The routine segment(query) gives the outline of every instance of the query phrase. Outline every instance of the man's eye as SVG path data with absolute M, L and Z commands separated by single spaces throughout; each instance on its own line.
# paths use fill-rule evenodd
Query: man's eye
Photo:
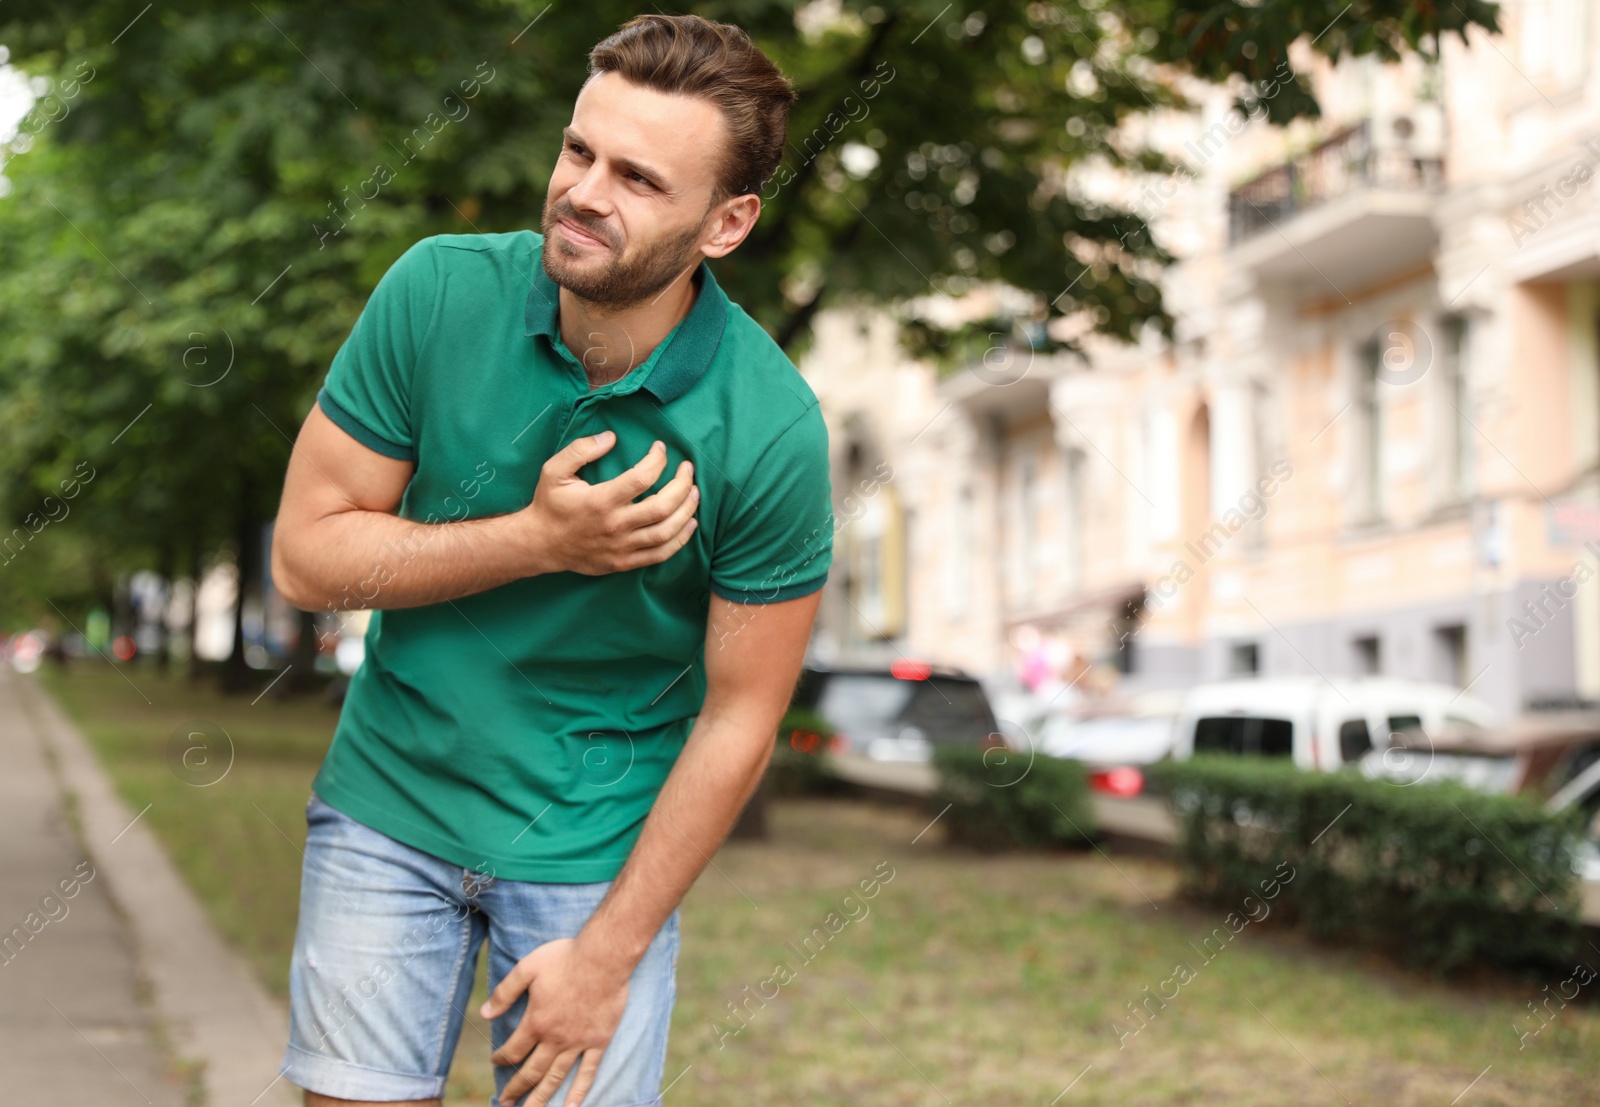
M 653 188 L 654 187 L 654 183 L 636 172 L 631 172 L 629 175 L 630 178 L 637 180 L 641 183 Z

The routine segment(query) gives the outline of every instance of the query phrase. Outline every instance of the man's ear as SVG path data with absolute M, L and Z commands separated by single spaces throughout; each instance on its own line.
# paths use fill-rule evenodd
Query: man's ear
M 760 197 L 754 193 L 747 193 L 730 199 L 719 206 L 720 210 L 713 215 L 714 227 L 711 237 L 702 248 L 706 257 L 719 258 L 727 255 L 740 245 L 756 224 L 761 208 Z

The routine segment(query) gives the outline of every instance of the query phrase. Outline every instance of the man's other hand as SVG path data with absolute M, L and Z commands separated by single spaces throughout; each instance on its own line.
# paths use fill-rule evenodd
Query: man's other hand
M 542 1107 L 553 1098 L 575 1063 L 580 1065 L 565 1106 L 578 1107 L 593 1083 L 603 1053 L 621 1021 L 629 991 L 628 976 L 586 956 L 575 939 L 559 939 L 542 944 L 517 963 L 493 991 L 479 1012 L 484 1018 L 496 1018 L 510 1008 L 525 992 L 529 1003 L 516 1030 L 490 1058 L 497 1065 L 520 1065 L 498 1100 L 509 1107 L 533 1089 L 527 1107 Z

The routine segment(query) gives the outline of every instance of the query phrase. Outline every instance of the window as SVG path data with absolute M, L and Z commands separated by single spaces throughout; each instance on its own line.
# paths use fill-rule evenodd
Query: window
M 1588 19 L 1590 5 L 1584 0 L 1523 0 L 1516 7 L 1516 34 L 1519 69 L 1536 88 L 1558 90 L 1574 87 L 1581 83 L 1587 69 Z
M 1251 468 L 1256 482 L 1265 477 L 1271 479 L 1270 470 L 1275 458 L 1273 443 L 1271 396 L 1265 384 L 1258 381 L 1252 383 L 1250 391 L 1251 447 Z M 1267 512 L 1263 510 L 1259 518 L 1251 520 L 1245 530 L 1245 544 L 1252 549 L 1260 549 L 1265 543 L 1266 530 L 1265 521 Z
M 974 494 L 970 485 L 963 485 L 956 495 L 948 515 L 950 528 L 946 556 L 947 577 L 945 583 L 946 615 L 953 620 L 961 619 L 967 614 L 967 598 L 972 585 L 973 546 L 976 527 L 975 522 Z
M 1468 681 L 1467 668 L 1467 639 L 1465 625 L 1449 625 L 1435 628 L 1433 635 L 1439 680 L 1463 689 Z
M 1284 719 L 1237 716 L 1205 717 L 1197 719 L 1194 738 L 1194 753 L 1220 753 L 1257 756 L 1291 756 L 1293 724 Z
M 1231 648 L 1229 670 L 1232 675 L 1254 675 L 1260 671 L 1259 660 L 1259 647 L 1256 642 L 1234 643 Z
M 1461 316 L 1450 316 L 1441 321 L 1437 406 L 1439 435 L 1438 448 L 1438 492 L 1441 503 L 1456 503 L 1470 494 L 1472 433 L 1468 418 L 1468 336 L 1466 319 Z
M 1382 444 L 1381 405 L 1377 386 L 1383 350 L 1378 339 L 1373 337 L 1360 347 L 1355 368 L 1352 402 L 1355 428 L 1353 438 L 1354 521 L 1358 524 L 1376 521 L 1382 517 Z
M 1038 539 L 1038 483 L 1034 457 L 1026 456 L 1020 460 L 1017 484 L 1017 502 L 1018 524 L 1016 531 L 1018 546 L 1018 575 L 1016 596 L 1022 605 L 1029 606 L 1034 602 L 1037 594 L 1039 544 Z
M 1562 755 L 1546 777 L 1539 785 L 1540 793 L 1545 796 L 1551 796 L 1587 770 L 1600 759 L 1600 741 L 1593 741 L 1573 747 Z
M 1414 715 L 1392 715 L 1387 718 L 1386 722 L 1391 739 L 1399 737 L 1408 731 L 1419 731 L 1423 730 L 1421 717 Z
M 1064 514 L 1066 534 L 1062 552 L 1065 560 L 1064 573 L 1067 588 L 1074 591 L 1082 588 L 1084 573 L 1083 557 L 1086 521 L 1085 490 L 1085 458 L 1082 450 L 1068 449 L 1064 454 L 1065 509 Z
M 1381 645 L 1379 638 L 1374 636 L 1354 639 L 1352 645 L 1354 656 L 1354 670 L 1359 675 L 1379 675 L 1382 671 Z
M 933 742 L 977 742 L 996 729 L 995 719 L 980 685 L 973 680 L 936 676 L 921 680 L 901 679 L 885 673 L 819 673 L 804 691 L 815 698 L 815 710 L 837 730 L 864 744 L 871 737 L 899 734 L 904 728 L 915 727 Z
M 1355 761 L 1373 749 L 1368 723 L 1363 719 L 1354 719 L 1344 722 L 1339 729 L 1339 740 L 1341 760 L 1346 763 Z
M 848 553 L 852 565 L 850 595 L 858 635 L 869 641 L 895 638 L 904 632 L 905 585 L 904 572 L 904 518 L 892 486 L 884 485 L 865 504 L 853 528 Z
M 1125 675 L 1136 672 L 1136 656 L 1135 651 L 1139 626 L 1140 610 L 1130 604 L 1110 620 L 1110 627 L 1116 640 L 1112 646 L 1115 652 L 1112 659 L 1118 672 Z

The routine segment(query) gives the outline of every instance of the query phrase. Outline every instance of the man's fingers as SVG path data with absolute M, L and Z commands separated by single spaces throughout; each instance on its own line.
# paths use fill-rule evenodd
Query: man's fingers
M 623 531 L 630 531 L 658 523 L 679 509 L 694 487 L 694 469 L 691 462 L 683 461 L 679 466 L 673 478 L 658 491 L 642 500 L 622 506 L 617 513 Z
M 559 1064 L 562 1056 L 554 1045 L 547 1041 L 541 1041 L 510 1079 L 500 1097 L 501 1104 L 516 1104 L 531 1090 L 538 1086 L 538 1090 L 528 1101 L 529 1106 L 546 1103 L 565 1076 L 566 1066 L 560 1069 L 561 1075 L 552 1086 L 547 1089 L 543 1086 Z M 544 1099 L 539 1098 L 539 1092 L 544 1092 Z
M 491 1054 L 491 1063 L 508 1066 L 522 1064 L 537 1042 L 537 1034 L 529 1027 L 526 1015 L 502 1045 Z
M 491 992 L 489 997 L 480 1009 L 480 1015 L 486 1019 L 497 1017 L 512 1006 L 518 998 L 525 994 L 533 976 L 532 967 L 525 967 L 523 962 L 518 962 Z
M 601 1056 L 604 1051 L 600 1049 L 590 1049 L 584 1053 L 572 1086 L 569 1091 L 563 1107 L 579 1107 L 595 1079 Z
M 595 435 L 578 438 L 550 457 L 543 467 L 555 477 L 572 478 L 582 466 L 602 456 L 612 448 L 616 441 L 615 432 L 605 430 Z
M 659 563 L 668 559 L 685 546 L 697 529 L 699 520 L 691 518 L 675 535 L 660 545 L 633 552 L 621 562 L 617 571 L 625 571 Z
M 604 490 L 610 496 L 610 502 L 616 505 L 626 504 L 651 487 L 666 467 L 667 453 L 665 445 L 658 440 L 637 464 L 610 480 L 598 483 L 595 487 Z
M 652 525 L 640 527 L 629 535 L 628 542 L 631 549 L 648 549 L 661 546 L 676 536 L 687 524 L 699 505 L 698 487 L 693 487 L 681 503 L 666 519 Z
M 545 1073 L 527 1102 L 527 1107 L 545 1107 L 555 1096 L 569 1072 L 577 1062 L 581 1051 L 577 1050 L 569 1050 L 554 1059 Z M 563 1107 L 571 1107 L 576 1102 L 569 1094 Z

